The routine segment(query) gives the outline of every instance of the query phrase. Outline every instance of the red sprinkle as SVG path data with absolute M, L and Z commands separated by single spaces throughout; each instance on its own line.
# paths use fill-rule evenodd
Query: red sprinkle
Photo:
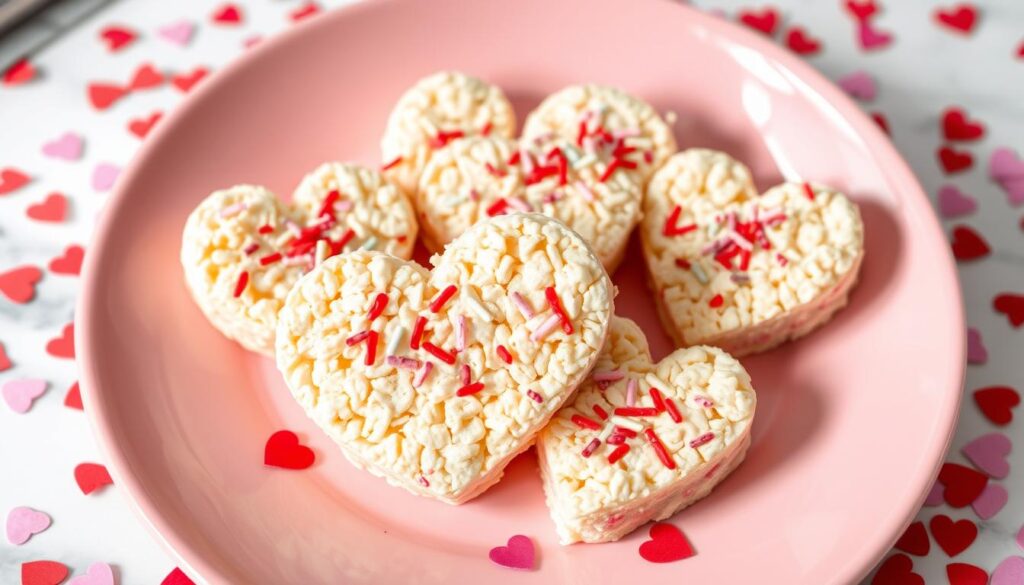
M 691 263 L 687 259 L 683 258 L 679 258 L 675 260 L 675 264 L 679 267 L 683 269 L 689 270 L 691 267 Z
M 610 445 L 620 445 L 625 443 L 627 439 L 626 435 L 617 434 L 613 434 L 608 437 L 606 442 Z
M 449 285 L 433 300 L 429 307 L 431 312 L 438 313 L 444 305 L 457 291 L 457 287 L 454 285 Z
M 609 455 L 607 459 L 609 464 L 614 464 L 617 462 L 631 450 L 630 446 L 626 444 L 621 444 L 614 450 Z
M 464 132 L 460 130 L 447 131 L 441 130 L 433 140 L 431 140 L 430 145 L 433 148 L 439 148 L 443 147 L 453 140 L 464 136 Z
M 809 182 L 803 182 L 803 189 L 805 193 L 809 200 L 814 201 L 815 199 L 815 195 L 814 191 L 812 187 Z
M 699 447 L 709 442 L 714 438 L 714 434 L 712 432 L 708 432 L 694 439 L 689 443 L 690 447 L 695 448 Z
M 236 298 L 240 297 L 246 288 L 249 280 L 249 272 L 243 271 L 239 276 L 235 287 L 233 296 Z
M 334 211 L 333 207 L 340 197 L 340 192 L 337 190 L 333 190 L 328 193 L 317 215 L 319 217 L 326 216 L 333 218 L 334 216 Z
M 369 321 L 373 321 L 382 314 L 388 304 L 389 298 L 387 294 L 383 293 L 378 293 L 369 311 L 368 316 Z
M 652 164 L 654 159 L 654 155 L 652 151 L 648 150 L 643 153 L 643 157 L 646 164 Z
M 614 414 L 620 416 L 627 416 L 625 417 L 633 416 L 642 417 L 657 416 L 659 413 L 658 409 L 653 407 L 618 407 L 614 409 Z
M 469 396 L 477 393 L 484 389 L 484 382 L 474 382 L 476 383 L 469 384 L 462 387 L 457 390 L 456 395 L 460 397 Z
M 410 340 L 410 347 L 415 350 L 420 348 L 420 343 L 426 324 L 426 318 L 422 316 L 419 316 L 414 325 Z
M 596 415 L 602 420 L 608 420 L 608 414 L 600 405 L 596 404 L 592 406 Z
M 583 141 L 587 134 L 587 127 L 586 120 L 581 120 L 579 123 L 577 136 L 576 143 L 578 147 L 583 147 Z
M 582 452 L 582 456 L 585 458 L 589 458 L 600 445 L 600 439 L 594 438 L 584 449 Z
M 568 335 L 571 335 L 574 331 L 573 326 L 568 316 L 564 310 L 559 299 L 556 291 L 554 287 L 549 286 L 545 290 L 545 295 L 553 312 L 558 315 L 561 321 L 563 331 Z
M 603 183 L 607 181 L 607 180 L 622 163 L 621 159 L 613 158 L 609 163 L 605 170 L 599 179 L 599 182 Z
M 697 229 L 696 224 L 689 224 L 681 227 L 677 227 L 677 223 L 682 210 L 680 205 L 676 205 L 673 209 L 666 221 L 663 228 L 663 235 L 670 236 L 683 235 Z
M 664 398 L 660 391 L 656 388 L 651 387 L 649 392 L 655 407 L 659 412 L 664 412 L 666 408 Z
M 450 365 L 456 364 L 456 356 L 438 347 L 430 342 L 423 342 L 422 346 L 424 350 Z
M 655 451 L 656 454 L 662 463 L 669 469 L 675 469 L 676 465 L 657 435 L 652 428 L 647 428 L 644 432 L 645 436 Z
M 282 253 L 276 252 L 260 258 L 259 262 L 261 266 L 265 266 L 273 263 L 278 261 L 282 259 Z
M 360 332 L 356 333 L 351 336 L 345 341 L 348 346 L 353 346 L 367 339 L 370 335 L 370 331 L 365 330 Z
M 262 235 L 264 235 L 270 233 L 274 231 L 274 227 L 268 224 L 266 224 L 258 228 L 258 233 Z
M 637 436 L 637 432 L 631 429 L 619 426 L 615 426 L 613 431 L 617 434 L 622 435 L 628 438 L 634 438 Z
M 488 121 L 481 129 L 480 134 L 485 137 L 489 135 L 493 128 L 492 122 Z
M 498 215 L 502 213 L 506 210 L 508 206 L 508 201 L 504 198 L 496 200 L 493 204 L 486 208 L 486 212 L 488 216 L 494 216 Z
M 538 403 L 542 403 L 543 399 L 538 393 L 531 389 L 527 391 L 527 396 L 533 400 Z
M 717 308 L 723 305 L 724 300 L 721 294 L 717 294 L 709 300 L 709 306 L 713 308 Z
M 337 250 L 336 254 L 342 250 L 355 236 L 355 232 L 350 227 L 335 244 L 332 241 L 332 250 Z
M 402 162 L 403 158 L 402 156 L 398 156 L 390 161 L 382 165 L 380 169 L 382 171 L 386 171 L 396 166 Z
M 372 330 L 368 332 L 367 343 L 367 350 L 364 364 L 369 366 L 374 364 L 376 357 L 377 348 L 379 336 L 379 333 Z
M 601 426 L 599 423 L 581 414 L 574 414 L 571 418 L 572 422 L 581 428 L 585 428 L 593 430 L 600 430 Z
M 496 169 L 489 161 L 485 165 L 486 170 L 493 176 L 501 178 L 506 176 L 507 172 L 503 170 Z
M 497 353 L 502 360 L 509 364 L 513 363 L 513 357 L 509 351 L 502 345 L 497 345 Z
M 507 162 L 508 165 L 511 166 L 519 164 L 521 157 L 520 151 L 516 150 L 509 158 Z
M 682 422 L 682 417 L 677 408 L 674 402 L 671 398 L 667 398 L 665 402 L 665 406 L 668 413 L 673 422 L 678 423 Z

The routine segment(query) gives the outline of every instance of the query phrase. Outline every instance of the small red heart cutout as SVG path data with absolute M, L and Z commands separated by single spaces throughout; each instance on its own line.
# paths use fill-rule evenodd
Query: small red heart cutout
M 873 0 L 868 0 L 860 2 L 856 0 L 846 0 L 845 6 L 847 10 L 853 17 L 859 21 L 864 21 L 868 19 L 876 13 L 878 8 Z
M 970 168 L 973 164 L 973 156 L 968 152 L 964 152 L 958 151 L 948 146 L 942 146 L 937 153 L 941 165 L 945 172 L 950 174 Z
M 235 4 L 226 4 L 213 12 L 212 18 L 213 22 L 221 24 L 236 24 L 240 23 L 242 19 L 241 11 Z
M 9 168 L 0 169 L 0 195 L 5 195 L 12 192 L 28 183 L 31 178 L 17 169 Z
M 128 89 L 132 91 L 154 88 L 160 86 L 164 81 L 164 75 L 150 64 L 147 63 L 139 66 L 128 85 Z
M 22 304 L 26 303 L 33 299 L 36 293 L 35 286 L 42 278 L 42 271 L 33 266 L 23 266 L 0 273 L 0 293 L 15 303 Z
M 80 274 L 82 264 L 84 257 L 84 248 L 78 245 L 70 245 L 64 250 L 63 254 L 52 259 L 49 263 L 48 267 L 50 271 L 58 274 L 71 275 L 76 276 Z
M 1020 396 L 1014 388 L 1007 386 L 991 386 L 978 389 L 974 392 L 974 398 L 983 414 L 994 424 L 1002 426 L 1011 422 L 1013 418 L 1012 408 L 1020 404 Z
M 81 463 L 75 467 L 74 472 L 75 480 L 83 494 L 88 495 L 114 482 L 106 468 L 102 465 L 94 463 Z
M 64 399 L 64 405 L 69 408 L 80 410 L 84 410 L 80 390 L 79 384 L 76 380 L 69 389 Z
M 171 80 L 172 84 L 182 92 L 188 92 L 191 88 L 208 74 L 208 70 L 203 67 L 198 67 L 191 72 L 180 74 L 173 76 Z
M 23 563 L 21 566 L 21 585 L 57 585 L 63 582 L 67 578 L 69 571 L 67 567 L 61 563 L 54 561 L 42 560 Z
M 43 202 L 30 205 L 27 209 L 27 216 L 38 221 L 57 222 L 63 221 L 66 217 L 68 202 L 66 197 L 62 193 L 55 192 L 49 194 Z
M 33 79 L 37 73 L 34 67 L 25 57 L 16 61 L 7 68 L 3 75 L 3 84 L 9 86 L 16 86 L 27 82 Z
M 0 342 L 0 372 L 6 371 L 11 368 L 12 364 L 7 354 L 4 346 L 2 342 Z
M 93 107 L 101 111 L 107 109 L 118 100 L 128 94 L 128 89 L 109 83 L 90 83 L 87 88 L 88 98 Z
M 948 556 L 953 557 L 965 550 L 974 542 L 978 532 L 976 525 L 970 519 L 964 519 L 954 522 L 950 517 L 940 514 L 932 518 L 929 525 L 933 536 L 939 546 Z
M 48 341 L 46 347 L 46 352 L 54 357 L 72 359 L 75 357 L 74 337 L 74 324 L 72 323 L 65 326 L 62 332 L 61 336 Z
M 891 135 L 890 129 L 887 118 L 883 114 L 878 112 L 873 112 L 871 116 L 873 120 L 882 130 L 886 135 Z
M 265 448 L 264 464 L 268 466 L 298 470 L 305 469 L 311 466 L 315 460 L 315 453 L 309 448 L 300 444 L 296 434 L 287 430 L 282 430 L 274 433 L 267 441 Z
M 751 10 L 744 10 L 739 13 L 739 18 L 740 22 L 749 27 L 770 36 L 774 35 L 779 19 L 778 12 L 770 6 L 759 11 Z
M 643 542 L 639 548 L 639 553 L 642 558 L 653 563 L 663 563 L 681 560 L 694 556 L 695 552 L 683 533 L 674 525 L 666 523 L 657 523 L 652 525 L 649 532 L 650 540 Z
M 947 566 L 947 575 L 950 585 L 987 585 L 989 580 L 988 574 L 983 570 L 973 565 L 964 563 L 952 563 Z
M 918 556 L 923 556 L 927 555 L 930 549 L 930 543 L 926 529 L 922 521 L 917 521 L 910 524 L 894 546 L 899 549 L 911 554 Z
M 145 138 L 155 125 L 162 117 L 162 112 L 154 112 L 145 118 L 135 119 L 130 120 L 128 127 L 129 131 L 137 137 L 141 139 Z
M 990 247 L 983 237 L 970 227 L 962 225 L 954 226 L 952 237 L 952 249 L 954 256 L 957 260 L 966 261 L 974 260 L 987 256 L 991 251 Z
M 314 2 L 307 2 L 307 3 L 290 12 L 289 17 L 293 22 L 298 22 L 319 13 L 321 8 Z
M 161 585 L 195 585 L 193 581 L 182 571 L 176 567 L 161 581 Z
M 937 8 L 934 15 L 937 22 L 953 30 L 964 33 L 970 33 L 975 25 L 977 18 L 977 9 L 972 5 L 964 3 L 951 8 Z
M 913 572 L 913 562 L 906 554 L 898 553 L 891 556 L 881 564 L 871 582 L 871 585 L 925 585 L 924 579 L 919 575 Z
M 944 499 L 949 505 L 955 508 L 962 508 L 972 503 L 982 493 L 988 482 L 988 476 L 968 467 L 954 463 L 944 463 L 939 472 L 938 479 L 945 486 Z
M 1002 293 L 993 298 L 993 307 L 997 312 L 1005 314 L 1013 327 L 1020 327 L 1024 322 L 1024 295 L 1009 293 Z
M 947 140 L 954 140 L 969 141 L 978 139 L 982 137 L 984 133 L 984 125 L 976 121 L 970 120 L 965 112 L 959 108 L 953 107 L 946 110 L 943 115 L 942 124 L 944 135 Z
M 819 40 L 812 37 L 800 27 L 794 25 L 787 33 L 785 39 L 786 46 L 798 55 L 809 55 L 817 52 L 821 49 L 821 44 Z
M 112 52 L 116 52 L 134 41 L 137 37 L 137 33 L 130 29 L 119 25 L 111 25 L 101 29 L 99 34 L 100 38 L 106 45 L 108 50 Z
M 529 537 L 522 535 L 514 535 L 508 539 L 507 546 L 500 546 L 492 548 L 489 552 L 489 557 L 491 561 L 499 565 L 510 568 L 528 570 L 532 570 L 535 565 L 535 548 L 533 542 Z

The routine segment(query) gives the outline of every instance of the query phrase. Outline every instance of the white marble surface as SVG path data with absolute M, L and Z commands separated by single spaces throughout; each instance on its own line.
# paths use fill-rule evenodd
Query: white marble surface
M 933 196 L 941 184 L 953 183 L 979 200 L 976 214 L 943 224 L 966 223 L 983 233 L 995 251 L 990 258 L 960 267 L 969 324 L 983 331 L 989 354 L 988 364 L 969 366 L 965 391 L 992 384 L 1007 384 L 1024 390 L 1024 329 L 1015 329 L 991 309 L 991 298 L 1000 291 L 1024 291 L 1024 208 L 1013 209 L 985 172 L 989 153 L 999 145 L 1024 151 L 1024 60 L 1012 56 L 1024 36 L 1024 2 L 1013 0 L 976 2 L 982 11 L 981 23 L 969 38 L 950 33 L 933 25 L 933 2 L 888 0 L 875 25 L 897 37 L 890 48 L 865 54 L 856 44 L 853 24 L 837 0 L 773 0 L 787 24 L 800 24 L 825 41 L 824 50 L 809 61 L 834 79 L 863 68 L 876 78 L 880 94 L 867 108 L 887 115 L 895 142 Z M 97 113 L 85 100 L 85 83 L 96 79 L 125 80 L 143 60 L 166 70 L 185 71 L 202 64 L 214 69 L 243 52 L 243 40 L 288 27 L 287 14 L 301 5 L 293 0 L 253 0 L 244 3 L 245 25 L 231 28 L 211 26 L 208 16 L 221 3 L 199 0 L 119 0 L 106 5 L 32 55 L 42 79 L 18 88 L 0 87 L 0 167 L 17 166 L 37 178 L 14 196 L 0 197 L 0 271 L 28 262 L 42 267 L 69 243 L 87 244 L 95 217 L 107 197 L 89 186 L 93 168 L 101 161 L 125 165 L 140 142 L 124 129 L 129 119 L 172 106 L 183 95 L 169 85 L 133 97 L 129 104 Z M 97 559 L 115 565 L 119 583 L 159 583 L 175 563 L 132 512 L 126 496 L 115 488 L 89 497 L 80 494 L 71 472 L 82 461 L 102 461 L 83 413 L 62 406 L 63 395 L 77 376 L 73 362 L 47 357 L 42 348 L 72 318 L 77 278 L 46 274 L 32 303 L 17 306 L 0 296 L 0 336 L 15 367 L 0 374 L 0 384 L 13 378 L 36 377 L 49 380 L 49 389 L 25 416 L 0 405 L 0 515 L 17 505 L 29 505 L 50 513 L 54 526 L 22 547 L 0 540 L 0 583 L 18 583 L 20 562 L 41 558 L 61 561 L 79 573 Z M 956 558 L 991 571 L 1005 556 L 1024 553 L 1012 540 L 1024 518 L 1024 448 L 1012 455 L 1010 476 L 1001 483 L 1012 493 L 1008 504 L 992 521 L 980 521 L 978 542 Z M 976 160 L 973 170 L 951 178 L 943 175 L 934 154 L 941 143 L 939 113 L 949 105 L 961 105 L 988 125 L 985 139 L 969 146 Z M 23 209 L 52 191 L 63 191 L 72 201 L 69 221 L 53 225 L 26 220 Z M 70 129 L 85 136 L 83 159 L 72 163 L 42 156 L 41 145 Z M 110 54 L 97 39 L 97 30 L 110 22 L 124 23 L 144 33 L 131 50 Z M 967 395 L 953 449 L 993 429 Z M 184 18 L 197 23 L 196 34 L 186 49 L 156 38 L 157 27 Z M 932 583 L 945 583 L 947 558 L 935 545 L 927 558 L 915 558 L 915 570 Z M 703 0 L 693 3 L 733 14 L 739 7 L 760 7 L 755 1 Z M 1024 433 L 1019 407 L 1016 422 L 1002 430 L 1021 446 Z M 948 508 L 925 508 L 923 520 Z M 973 517 L 969 507 L 950 515 Z M 325 8 L 345 2 L 320 2 Z M 965 461 L 956 453 L 949 460 Z M 6 42 L 0 38 L 0 57 Z

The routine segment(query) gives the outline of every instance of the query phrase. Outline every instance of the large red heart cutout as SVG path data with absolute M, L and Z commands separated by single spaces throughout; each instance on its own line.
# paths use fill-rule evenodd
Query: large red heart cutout
M 640 556 L 649 562 L 658 563 L 663 563 L 686 559 L 694 555 L 694 550 L 682 532 L 674 525 L 666 523 L 654 523 L 649 530 L 650 540 L 643 542 L 639 548 Z
M 296 434 L 287 430 L 280 430 L 271 435 L 265 446 L 264 463 L 268 466 L 297 470 L 308 468 L 315 462 L 315 453 L 309 448 L 300 444 Z
M 67 578 L 69 571 L 67 567 L 61 563 L 55 561 L 43 560 L 25 562 L 21 566 L 21 581 L 22 585 L 57 585 L 63 582 Z

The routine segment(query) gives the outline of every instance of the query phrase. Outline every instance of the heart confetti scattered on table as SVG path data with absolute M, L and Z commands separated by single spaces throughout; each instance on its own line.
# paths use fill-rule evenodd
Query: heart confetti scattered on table
M 81 463 L 75 467 L 74 472 L 75 480 L 83 494 L 88 495 L 104 487 L 113 483 L 113 481 L 106 468 L 102 465 L 94 463 Z
M 859 22 L 869 19 L 877 13 L 878 7 L 873 0 L 846 0 L 844 6 L 854 19 Z
M 93 107 L 100 111 L 108 109 L 116 102 L 128 94 L 128 89 L 114 84 L 103 82 L 90 83 L 87 87 L 87 92 L 88 98 Z
M 46 344 L 46 352 L 54 357 L 72 359 L 75 357 L 74 339 L 74 326 L 73 323 L 65 326 L 60 336 L 52 339 Z
M 974 541 L 978 534 L 977 526 L 970 519 L 962 519 L 954 522 L 949 516 L 940 514 L 933 517 L 929 524 L 932 534 L 940 548 L 950 557 L 954 557 L 968 548 Z
M 36 296 L 36 284 L 42 279 L 42 271 L 34 266 L 21 266 L 0 273 L 0 293 L 12 302 L 22 304 L 29 302 Z
M 1008 202 L 1015 207 L 1024 203 L 1024 163 L 1012 149 L 1002 147 L 994 150 L 989 160 L 989 176 L 1006 191 Z
M 28 507 L 20 506 L 12 509 L 8 514 L 6 522 L 6 533 L 8 541 L 15 545 L 21 545 L 29 541 L 31 537 L 44 531 L 51 525 L 51 518 L 47 514 Z
M 1004 507 L 1008 500 L 1009 494 L 1003 486 L 993 483 L 989 483 L 981 495 L 970 505 L 981 520 L 987 520 L 993 517 Z
M 739 13 L 739 21 L 749 27 L 770 36 L 774 35 L 780 19 L 778 12 L 770 6 L 759 10 L 744 10 Z
M 992 573 L 989 585 L 1019 585 L 1024 582 L 1024 558 L 1017 556 L 1012 556 L 1003 560 Z
M 37 72 L 33 65 L 25 58 L 16 61 L 7 68 L 2 77 L 2 83 L 7 86 L 17 86 L 28 82 L 35 78 Z
M 210 19 L 215 23 L 229 25 L 236 25 L 242 22 L 242 16 L 241 9 L 237 6 L 233 4 L 226 4 L 215 10 Z
M 794 26 L 787 31 L 785 38 L 786 46 L 791 50 L 799 55 L 805 56 L 814 54 L 820 51 L 821 47 L 821 41 L 812 37 L 802 28 L 798 26 Z
M 192 22 L 186 20 L 182 20 L 160 27 L 157 32 L 159 36 L 179 46 L 184 46 L 189 43 L 193 35 L 195 27 Z
M 875 28 L 869 21 L 865 20 L 858 24 L 858 33 L 857 38 L 861 47 L 865 50 L 875 50 L 884 48 L 891 44 L 894 36 L 890 33 Z
M 977 10 L 971 5 L 965 3 L 949 8 L 937 8 L 934 14 L 937 22 L 947 28 L 954 31 L 967 34 L 971 32 L 976 24 L 977 14 Z
M 183 92 L 188 92 L 191 88 L 208 74 L 208 70 L 203 67 L 198 67 L 188 73 L 184 73 L 175 75 L 171 78 L 171 82 L 175 87 Z
M 152 112 L 149 116 L 130 120 L 128 126 L 129 131 L 137 137 L 141 139 L 146 137 L 156 123 L 162 118 L 162 112 Z
M 872 585 L 925 585 L 924 579 L 918 574 L 913 572 L 913 562 L 909 556 L 901 553 L 896 553 L 885 560 L 879 567 L 874 577 L 871 581 Z
M 947 566 L 947 575 L 950 585 L 986 585 L 988 582 L 988 574 L 982 569 L 973 565 L 964 563 L 952 563 Z
M 928 506 L 932 507 L 942 505 L 944 501 L 944 497 L 943 496 L 945 488 L 937 479 L 932 485 L 924 501 L 924 506 Z
M 969 141 L 977 140 L 983 136 L 984 132 L 984 125 L 977 121 L 968 119 L 966 112 L 959 108 L 953 107 L 947 109 L 943 114 L 942 121 L 942 125 L 944 137 L 948 140 Z
M 53 222 L 61 222 L 65 220 L 67 216 L 68 200 L 62 193 L 54 192 L 47 195 L 43 201 L 38 203 L 32 204 L 28 207 L 26 212 L 28 217 L 38 221 Z
M 121 169 L 113 164 L 107 163 L 100 163 L 94 169 L 91 180 L 91 185 L 94 190 L 101 192 L 109 190 L 113 185 L 119 175 Z
M 967 357 L 968 363 L 979 365 L 985 364 L 988 360 L 988 352 L 983 340 L 981 332 L 977 329 L 973 327 L 968 327 L 967 334 Z
M 909 525 L 894 546 L 896 548 L 917 556 L 923 556 L 927 555 L 930 549 L 930 541 L 924 523 L 920 521 L 915 521 Z
M 954 257 L 958 260 L 963 261 L 975 260 L 986 256 L 991 252 L 991 248 L 982 236 L 970 227 L 963 225 L 959 225 L 954 227 L 952 234 L 952 249 Z
M 96 562 L 89 566 L 85 575 L 77 576 L 71 579 L 67 585 L 114 585 L 115 581 L 112 567 L 106 563 Z
M 7 355 L 5 347 L 1 341 L 0 343 L 0 372 L 6 371 L 12 367 L 12 363 Z
M 21 585 L 57 585 L 63 582 L 67 578 L 69 571 L 67 567 L 59 562 L 47 560 L 37 560 L 24 563 L 21 566 Z
M 82 153 L 83 143 L 82 137 L 78 134 L 73 132 L 66 132 L 58 138 L 52 141 L 45 143 L 42 149 L 43 154 L 49 157 L 70 161 L 74 161 L 79 159 Z
M 294 22 L 298 22 L 315 15 L 319 14 L 321 9 L 315 2 L 307 2 L 307 3 L 295 9 L 289 13 L 290 20 Z
M 13 192 L 26 184 L 30 181 L 30 177 L 17 169 L 13 168 L 4 168 L 0 170 L 0 196 L 9 194 Z
M 851 96 L 862 100 L 869 101 L 875 99 L 877 92 L 876 84 L 874 79 L 868 72 L 860 70 L 843 77 L 838 80 L 838 85 Z
M 72 385 L 67 392 L 64 399 L 64 405 L 69 408 L 80 410 L 84 410 L 78 381 L 72 384 Z
M 988 482 L 987 476 L 975 470 L 956 463 L 944 463 L 939 472 L 939 479 L 945 487 L 944 496 L 946 503 L 955 508 L 961 508 L 967 506 L 977 498 L 984 489 Z
M 681 530 L 671 523 L 656 523 L 651 526 L 649 533 L 650 539 L 642 543 L 639 548 L 639 553 L 642 558 L 653 563 L 663 563 L 681 560 L 694 556 L 695 552 Z
M 51 272 L 58 274 L 76 276 L 80 274 L 82 263 L 84 259 L 84 248 L 78 245 L 71 245 L 65 248 L 62 254 L 54 258 L 49 262 L 48 267 Z
M 993 298 L 993 308 L 998 312 L 1006 315 L 1011 325 L 1016 328 L 1024 324 L 1024 295 L 1012 293 L 1002 293 Z
M 959 217 L 973 212 L 978 208 L 975 199 L 959 190 L 955 185 L 950 184 L 946 184 L 939 188 L 938 197 L 939 210 L 941 215 L 946 218 Z
M 996 432 L 979 437 L 964 446 L 961 450 L 965 457 L 980 470 L 993 478 L 1001 479 L 1007 477 L 1010 468 L 1007 458 L 1012 446 L 1010 439 L 1004 434 Z
M 181 569 L 176 567 L 161 581 L 161 585 L 196 585 Z
M 492 548 L 489 552 L 489 557 L 492 562 L 502 566 L 515 569 L 532 570 L 535 566 L 535 547 L 533 542 L 529 537 L 522 535 L 514 535 L 508 539 L 506 546 L 499 546 Z
M 949 146 L 941 146 L 937 153 L 941 166 L 946 173 L 951 174 L 963 171 L 969 169 L 973 164 L 973 157 L 969 152 L 963 151 L 958 151 Z
M 100 30 L 99 35 L 100 39 L 105 43 L 109 51 L 113 52 L 117 52 L 131 44 L 139 36 L 136 32 L 126 27 L 118 25 L 109 25 Z
M 291 431 L 281 430 L 272 434 L 265 444 L 264 461 L 265 465 L 287 469 L 301 470 L 310 467 L 315 462 L 315 453 L 309 448 L 300 444 L 297 435 Z
M 1002 426 L 1009 424 L 1013 418 L 1012 409 L 1020 404 L 1020 395 L 1014 388 L 1007 386 L 991 386 L 978 389 L 974 392 L 975 400 L 983 414 L 994 424 Z
M 164 75 L 151 64 L 147 63 L 141 65 L 137 68 L 127 86 L 127 89 L 134 91 L 156 88 L 163 84 L 165 79 Z
M 47 381 L 38 379 L 16 379 L 5 382 L 0 390 L 4 400 L 11 410 L 19 414 L 25 414 L 31 409 L 33 402 L 45 392 L 47 387 Z

